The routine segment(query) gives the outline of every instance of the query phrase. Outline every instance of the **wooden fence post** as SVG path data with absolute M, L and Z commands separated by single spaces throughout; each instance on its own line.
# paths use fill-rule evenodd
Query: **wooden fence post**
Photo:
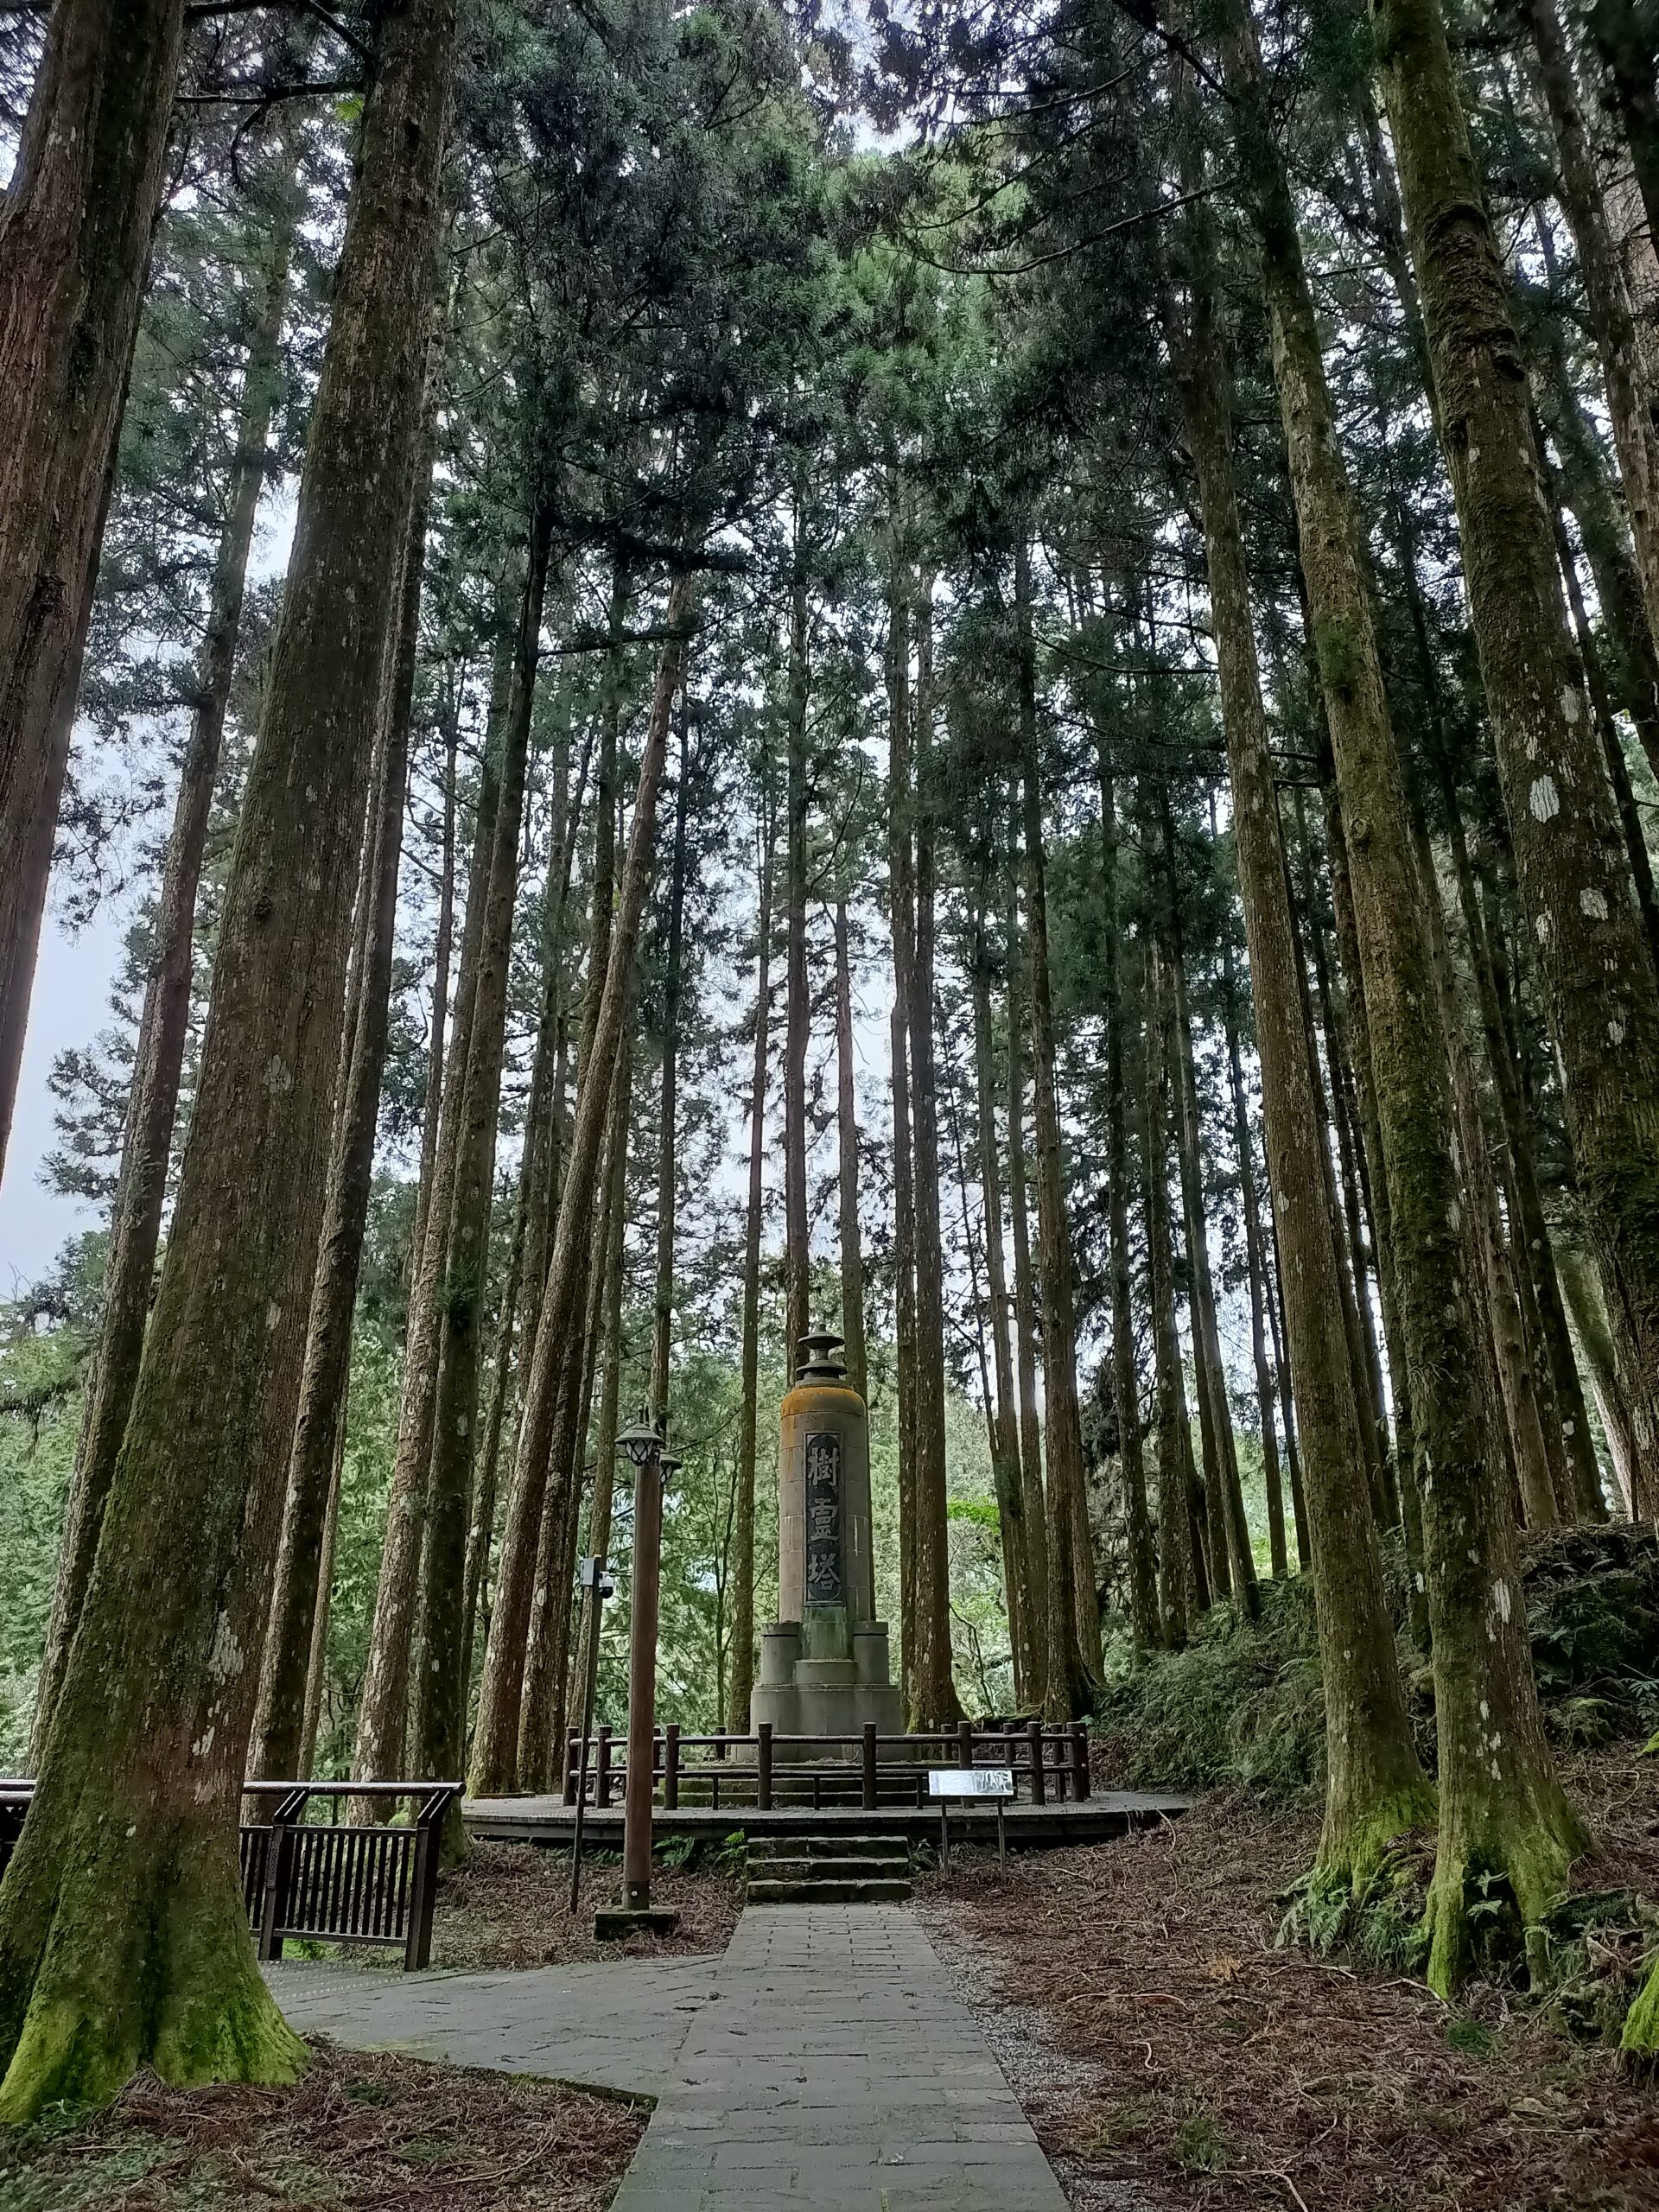
M 416 1820 L 411 1850 L 404 1963 L 405 1971 L 420 1971 L 429 1964 L 442 1830 L 452 1793 L 444 1791 L 435 1793 L 422 1808 Z
M 1073 1723 L 1071 1733 L 1071 1751 L 1073 1796 L 1079 1802 L 1090 1796 L 1090 1781 L 1089 1764 L 1088 1733 L 1086 1723 Z
M 573 1732 L 566 1736 L 564 1769 L 563 1779 L 563 1802 L 568 1807 L 575 1803 L 580 1754 L 578 1737 Z
M 1044 1760 L 1044 1734 L 1041 1722 L 1034 1719 L 1028 1726 L 1027 1737 L 1031 1773 L 1030 1777 L 1031 1801 L 1034 1805 L 1044 1805 L 1046 1801 L 1046 1776 Z
M 862 1729 L 862 1781 L 861 1799 L 863 1809 L 873 1811 L 878 1808 L 878 1758 L 877 1730 L 875 1723 L 865 1723 Z
M 957 1731 L 958 1753 L 961 1766 L 965 1770 L 971 1770 L 975 1764 L 974 1731 L 971 1722 L 964 1719 L 959 1723 Z
M 595 1770 L 595 1806 L 601 1809 L 607 1808 L 610 1800 L 612 1730 L 609 1725 L 602 1723 L 598 1726 Z
M 758 1730 L 757 1755 L 757 1808 L 762 1811 L 772 1809 L 772 1723 L 761 1722 Z
M 667 1724 L 664 1733 L 664 1803 L 665 1809 L 677 1809 L 679 1802 L 680 1742 L 681 1731 L 679 1724 Z

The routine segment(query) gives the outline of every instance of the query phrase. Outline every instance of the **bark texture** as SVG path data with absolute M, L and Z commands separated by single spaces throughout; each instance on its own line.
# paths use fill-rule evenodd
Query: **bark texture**
M 11 179 L 0 204 L 0 384 L 8 408 L 0 454 L 0 1169 L 4 1166 L 90 604 L 163 166 L 184 14 L 183 0 L 62 0 L 53 9 Z
M 143 2062 L 172 2082 L 292 2079 L 304 2056 L 260 1978 L 249 1936 L 237 1853 L 237 1812 L 322 1206 L 315 1163 L 327 1149 L 369 750 L 394 620 L 410 453 L 420 420 L 425 315 L 454 29 L 451 0 L 418 0 L 385 22 L 365 107 L 328 345 L 308 444 L 289 576 L 226 894 L 194 1117 L 154 1314 L 95 1567 L 24 1832 L 5 1875 L 0 1926 L 0 2118 L 22 2122 L 55 2101 L 105 2102 Z
M 1612 1328 L 1641 1391 L 1634 1406 L 1638 1452 L 1651 1464 L 1659 1449 L 1659 982 L 1641 931 L 1625 854 L 1578 658 L 1569 638 L 1529 415 L 1526 370 L 1510 318 L 1506 277 L 1484 201 L 1438 0 L 1373 0 L 1385 97 L 1398 153 L 1408 229 L 1422 297 L 1478 646 L 1522 900 L 1532 928 L 1534 963 L 1561 1068 L 1567 1123 L 1587 1230 L 1594 1243 Z
M 284 208 L 271 241 L 261 307 L 249 344 L 237 441 L 196 677 L 196 696 L 165 859 L 156 916 L 156 957 L 141 1014 L 104 1281 L 103 1313 L 72 1484 L 31 1740 L 30 1764 L 36 1770 L 92 1567 L 105 1504 L 130 1411 L 148 1319 L 189 1014 L 196 898 L 228 703 L 258 499 L 265 480 L 267 444 L 280 373 L 279 346 L 287 300 L 293 215 Z
M 1343 465 L 1283 158 L 1273 133 L 1253 26 L 1242 4 L 1228 0 L 1224 60 L 1234 102 L 1235 133 L 1258 241 L 1313 626 L 1344 817 L 1382 1139 L 1424 1515 L 1440 1751 L 1440 1847 L 1432 1906 L 1431 1980 L 1445 1991 L 1467 1969 L 1475 1925 L 1468 1912 L 1483 1879 L 1509 1880 L 1525 1924 L 1540 1918 L 1583 1840 L 1542 1738 L 1516 1576 L 1513 1514 L 1492 1463 L 1491 1410 L 1470 1379 L 1480 1373 L 1480 1322 L 1453 1138 L 1448 1063 L 1398 760 L 1376 651 L 1357 517 Z

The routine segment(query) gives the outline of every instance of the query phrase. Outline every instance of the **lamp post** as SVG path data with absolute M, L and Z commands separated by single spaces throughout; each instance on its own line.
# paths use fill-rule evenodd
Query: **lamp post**
M 650 1897 L 654 1778 L 656 1662 L 658 1629 L 663 1496 L 667 1471 L 680 1463 L 665 1452 L 664 1440 L 654 1423 L 645 1413 L 618 1438 L 618 1447 L 634 1469 L 628 1745 L 625 1788 L 623 1897 L 620 1907 L 603 1910 L 595 1916 L 595 1934 L 601 1937 L 623 1936 L 645 1929 L 668 1933 L 678 1921 L 673 1910 L 652 1908 Z

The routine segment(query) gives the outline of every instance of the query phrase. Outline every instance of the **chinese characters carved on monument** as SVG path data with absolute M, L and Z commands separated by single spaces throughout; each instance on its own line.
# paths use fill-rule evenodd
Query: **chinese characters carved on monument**
M 810 1604 L 841 1603 L 843 1595 L 841 1551 L 841 1439 L 835 1433 L 816 1433 L 806 1436 L 804 1456 L 806 1535 L 805 1596 Z

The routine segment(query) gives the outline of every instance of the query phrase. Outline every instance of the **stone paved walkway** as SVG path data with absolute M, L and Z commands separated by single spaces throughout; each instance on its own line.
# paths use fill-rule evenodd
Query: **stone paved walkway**
M 810 2212 L 1065 2212 L 1065 2199 L 1020 2107 L 968 2011 L 952 1996 L 944 1973 L 915 1916 L 899 1905 L 755 1907 L 746 1911 L 716 1974 L 717 1999 L 695 2012 L 671 2079 L 614 2203 L 613 2212 L 754 2212 L 785 2205 Z
M 346 2044 L 655 2097 L 656 2109 L 613 2212 L 1065 2212 L 1065 2199 L 1012 2091 L 914 1916 L 901 1905 L 751 1907 L 722 1958 L 608 1961 L 518 1972 L 403 1974 L 290 1961 L 266 1968 L 280 2005 L 295 2026 Z
M 714 1996 L 719 1959 L 624 1960 L 518 1971 L 404 1973 L 286 1961 L 265 1969 L 281 2007 L 294 2027 L 355 2048 L 391 2049 L 435 2061 L 518 2073 L 652 2098 L 664 2090 L 693 2013 Z

